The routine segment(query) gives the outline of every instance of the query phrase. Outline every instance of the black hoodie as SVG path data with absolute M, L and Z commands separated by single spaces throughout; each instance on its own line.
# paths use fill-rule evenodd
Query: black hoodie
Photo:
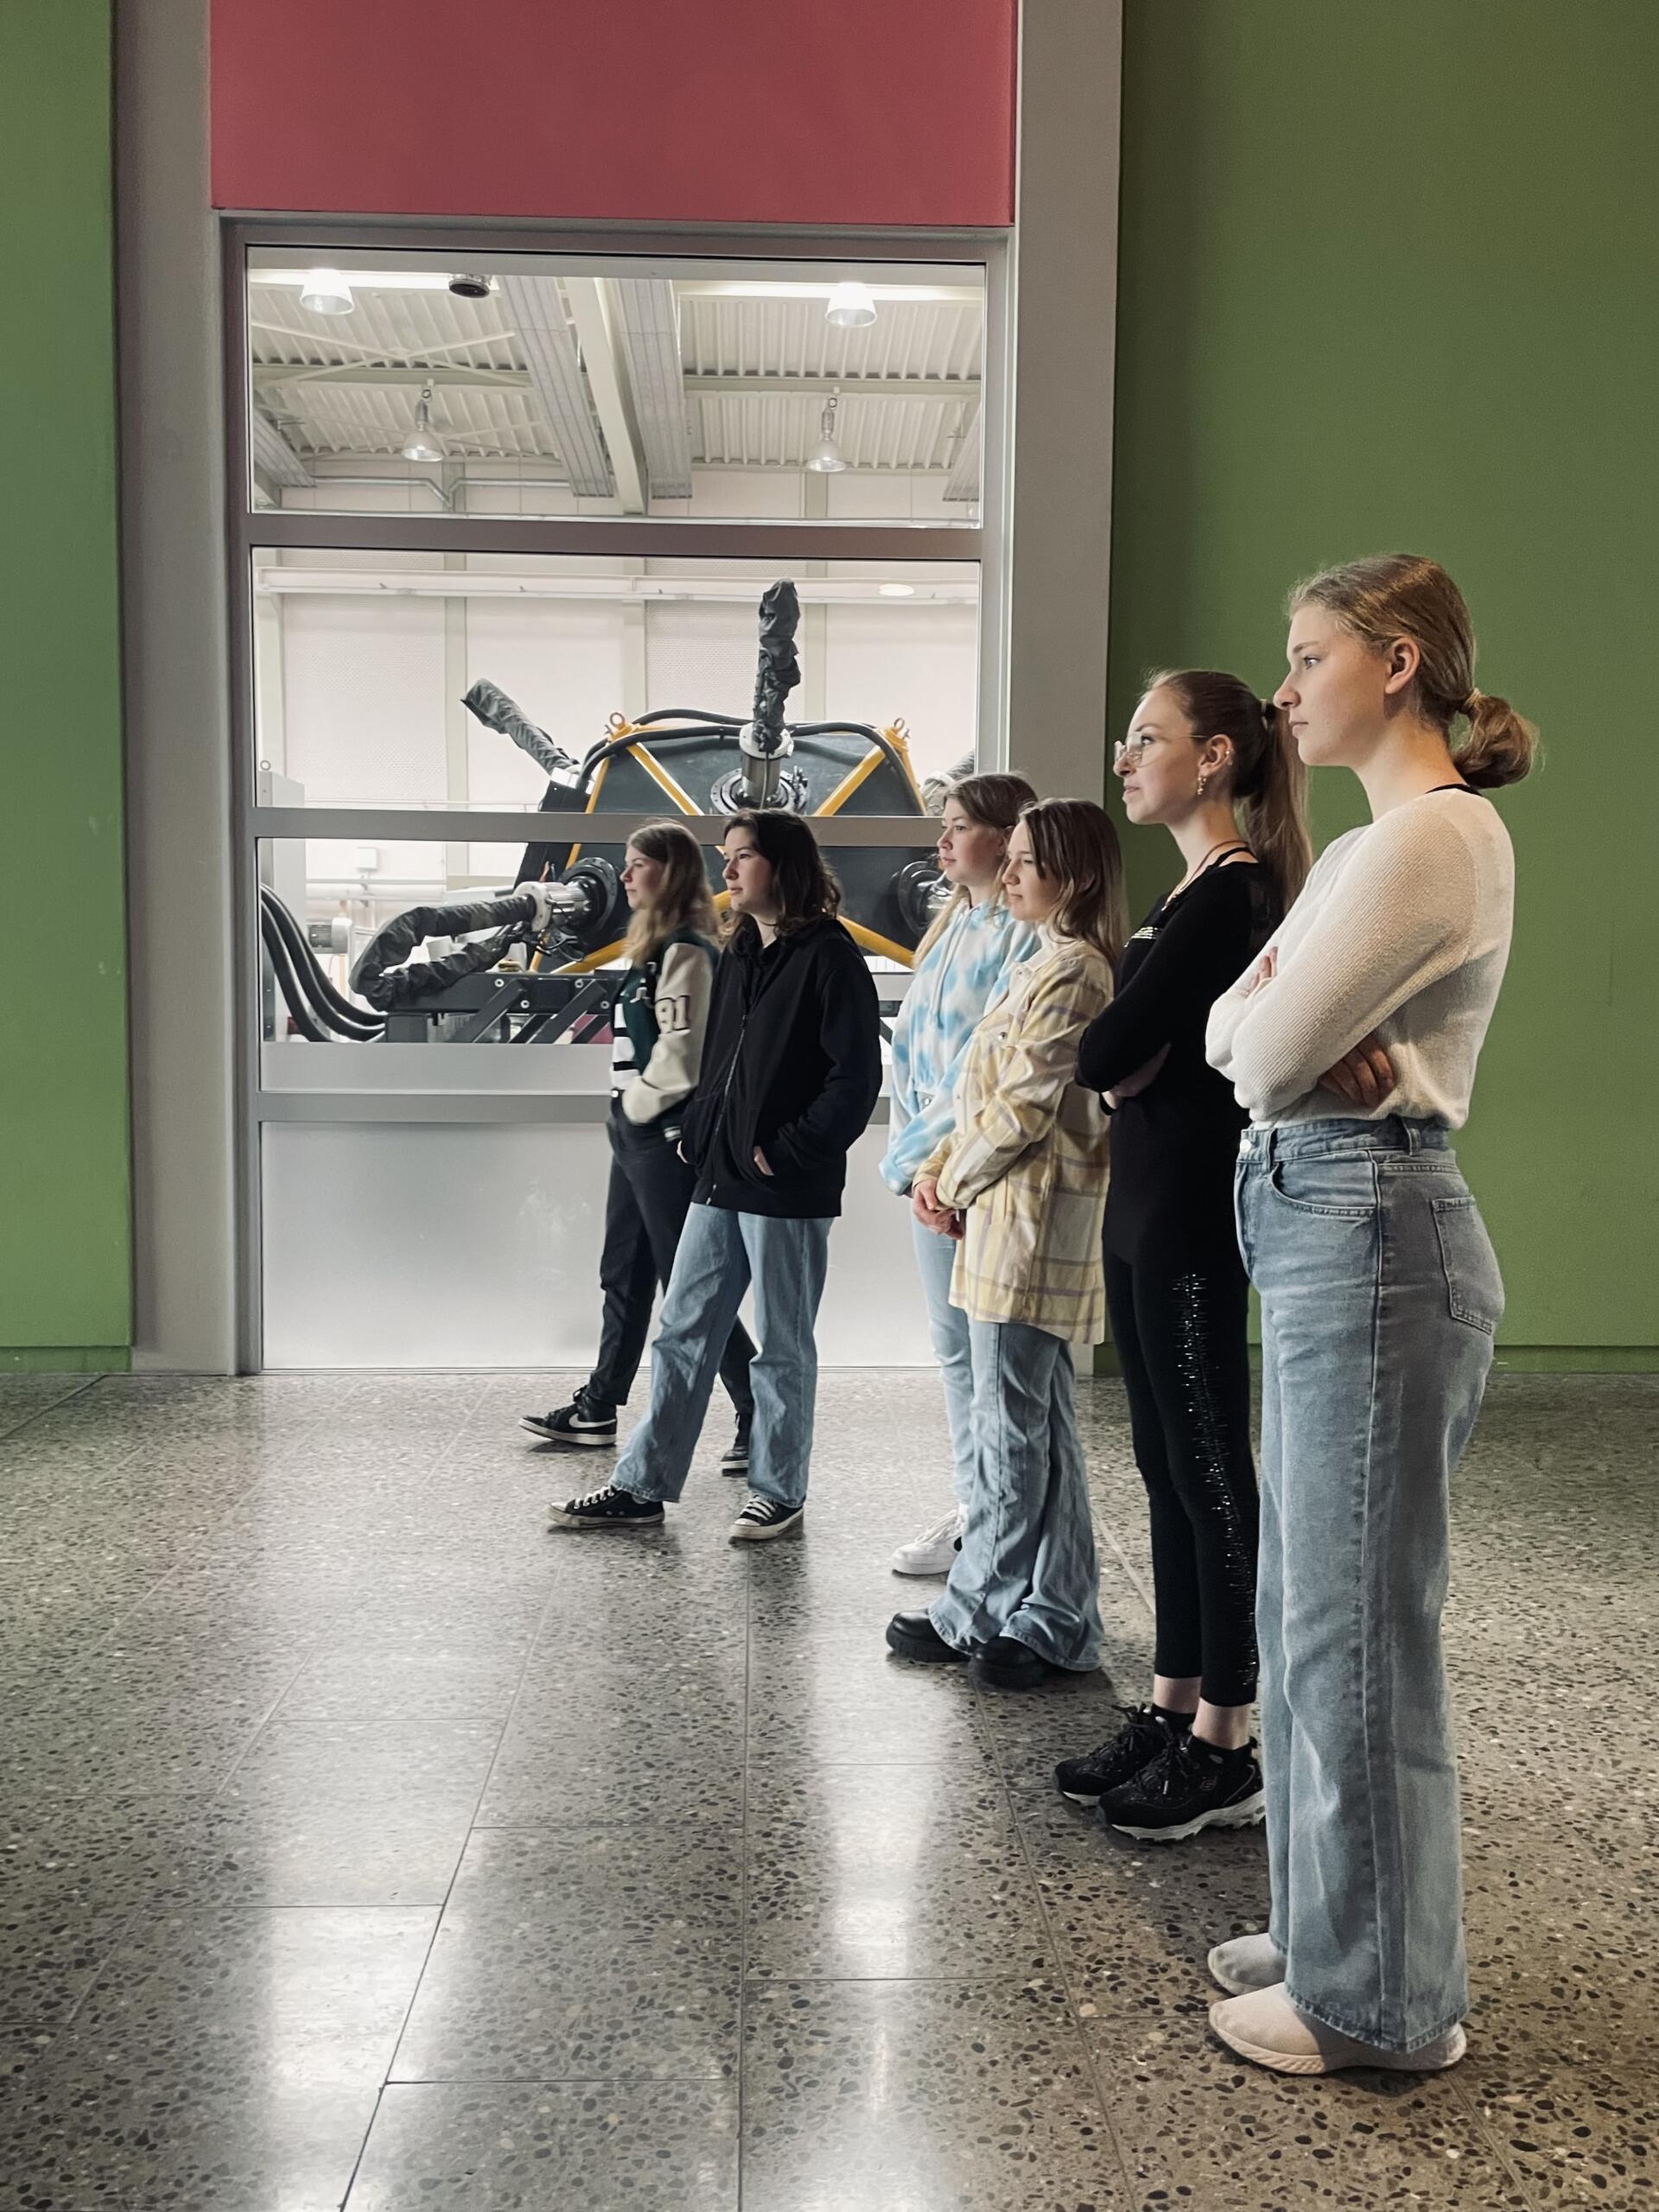
M 753 923 L 742 924 L 716 966 L 699 1085 L 684 1114 L 682 1144 L 697 1174 L 696 1201 L 730 1210 L 787 1218 L 824 1218 L 840 1214 L 848 1152 L 867 1125 L 880 1085 L 880 1026 L 876 989 L 855 942 L 838 921 L 824 916 L 763 944 Z M 766 1177 L 753 1162 L 758 1146 L 773 1171 Z

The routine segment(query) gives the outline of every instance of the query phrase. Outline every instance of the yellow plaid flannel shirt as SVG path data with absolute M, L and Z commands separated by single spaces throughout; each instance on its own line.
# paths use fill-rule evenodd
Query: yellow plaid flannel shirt
M 1090 944 L 1044 931 L 1039 951 L 1012 971 L 1007 990 L 988 1007 L 972 1037 L 956 1089 L 953 1132 L 918 1173 L 938 1179 L 939 1203 L 962 1211 L 965 1226 L 953 1271 L 950 1300 L 973 1319 L 1024 1323 L 1076 1344 L 1094 1344 L 1106 1329 L 1102 1234 L 1108 1171 L 1109 1128 L 1101 1100 L 1074 1081 L 1081 1033 L 1110 1000 L 1113 977 L 1106 957 Z

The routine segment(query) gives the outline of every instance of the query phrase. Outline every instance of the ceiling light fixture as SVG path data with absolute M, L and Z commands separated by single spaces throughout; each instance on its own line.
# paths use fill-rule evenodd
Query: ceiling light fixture
M 836 284 L 830 291 L 825 312 L 827 321 L 835 327 L 851 329 L 868 327 L 877 321 L 877 311 L 873 293 L 868 286 L 860 282 L 842 282 Z
M 825 403 L 821 416 L 821 441 L 806 460 L 805 467 L 814 473 L 828 474 L 845 471 L 849 465 L 834 435 L 839 397 L 837 392 L 832 394 Z
M 881 597 L 894 599 L 908 598 L 915 595 L 915 587 L 910 583 L 899 582 L 883 582 L 879 587 L 879 593 Z
M 321 315 L 336 316 L 351 313 L 354 306 L 353 294 L 349 284 L 339 270 L 329 268 L 318 268 L 307 272 L 302 285 L 301 303 L 305 309 Z
M 423 387 L 416 407 L 414 426 L 408 439 L 401 448 L 402 457 L 410 461 L 429 462 L 441 461 L 445 457 L 443 446 L 432 428 L 430 418 L 431 385 Z

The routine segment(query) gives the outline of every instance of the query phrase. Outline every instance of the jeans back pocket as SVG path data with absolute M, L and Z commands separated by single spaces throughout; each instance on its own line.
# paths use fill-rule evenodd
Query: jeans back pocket
M 1497 1256 L 1472 1195 L 1433 1199 L 1433 1211 L 1446 1283 L 1449 1311 L 1454 1319 L 1492 1336 L 1504 1313 L 1504 1291 Z

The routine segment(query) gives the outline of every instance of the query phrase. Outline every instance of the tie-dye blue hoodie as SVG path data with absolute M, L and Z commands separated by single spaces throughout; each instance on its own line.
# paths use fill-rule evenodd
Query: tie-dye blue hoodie
M 1005 988 L 1011 969 L 1037 950 L 1039 938 L 1033 927 L 1015 921 L 1001 899 L 957 906 L 941 934 L 918 966 L 894 1027 L 892 1048 L 890 1139 L 880 1172 L 890 1189 L 907 1193 L 916 1173 L 952 1130 L 952 1094 L 969 1040 L 988 1005 Z

